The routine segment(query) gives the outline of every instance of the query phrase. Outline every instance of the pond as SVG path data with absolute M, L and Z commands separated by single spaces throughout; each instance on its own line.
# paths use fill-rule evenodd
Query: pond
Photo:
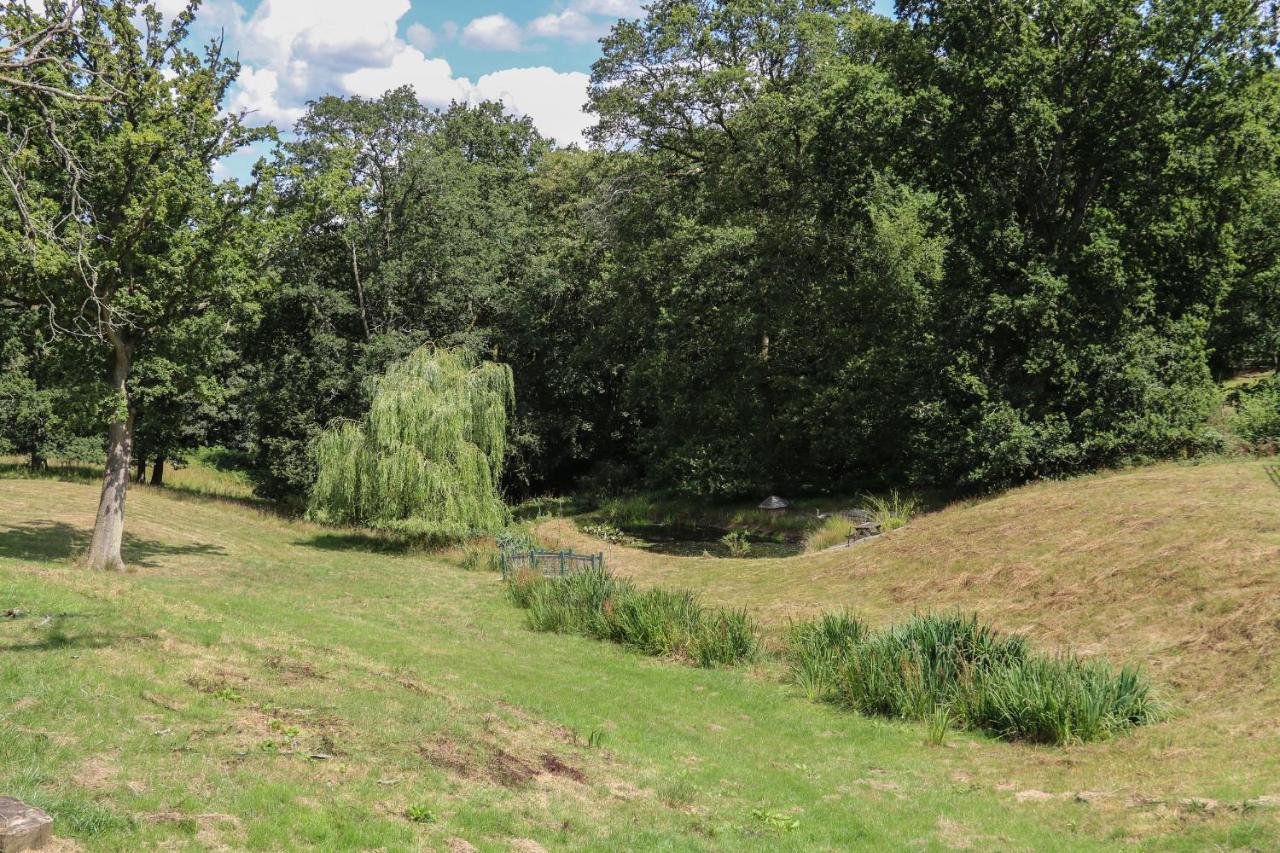
M 620 527 L 623 532 L 639 541 L 638 546 L 654 553 L 682 556 L 698 556 L 729 557 L 734 556 L 721 540 L 728 531 L 719 528 L 671 525 L 639 524 Z M 742 556 L 749 558 L 773 558 L 794 556 L 803 552 L 803 543 L 783 541 L 771 537 L 748 534 L 750 549 L 748 553 Z

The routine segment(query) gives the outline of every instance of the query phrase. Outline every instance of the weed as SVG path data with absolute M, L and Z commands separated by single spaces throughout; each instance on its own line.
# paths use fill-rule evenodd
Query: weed
M 246 701 L 245 697 L 232 687 L 226 686 L 213 691 L 210 695 L 215 698 L 230 702 L 237 704 L 241 704 Z
M 743 557 L 750 553 L 751 545 L 747 535 L 743 530 L 734 530 L 724 535 L 720 540 L 728 549 L 731 555 L 737 557 Z
M 601 747 L 605 739 L 606 734 L 604 730 L 599 728 L 594 728 L 588 733 L 587 746 L 593 749 L 597 749 Z
M 432 808 L 424 804 L 419 803 L 409 806 L 405 813 L 405 817 L 410 821 L 416 823 L 434 823 L 438 821 L 438 817 Z
M 770 828 L 781 831 L 792 831 L 798 829 L 800 825 L 799 819 L 792 815 L 780 812 L 772 812 L 757 808 L 752 810 L 752 816 L 759 821 Z
M 943 705 L 937 705 L 929 716 L 927 722 L 927 743 L 934 746 L 940 746 L 944 743 L 951 724 L 951 715 L 949 709 Z
M 636 544 L 637 540 L 615 526 L 606 522 L 582 525 L 580 529 L 583 533 L 605 541 L 611 544 L 626 545 Z

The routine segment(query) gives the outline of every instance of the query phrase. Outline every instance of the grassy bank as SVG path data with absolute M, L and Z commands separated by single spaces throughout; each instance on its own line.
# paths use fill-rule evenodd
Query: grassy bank
M 97 490 L 89 484 L 4 479 L 0 484 L 0 614 L 0 671 L 0 789 L 52 810 L 59 832 L 91 850 L 167 846 L 196 849 L 445 849 L 463 840 L 483 850 L 547 849 L 888 849 L 899 848 L 1108 849 L 1133 841 L 1165 849 L 1275 845 L 1277 816 L 1257 796 L 1277 793 L 1274 718 L 1255 713 L 1275 692 L 1216 694 L 1220 717 L 1192 706 L 1179 718 L 1109 742 L 1061 750 L 1004 743 L 959 731 L 932 747 L 921 725 L 866 717 L 811 702 L 769 669 L 712 670 L 658 663 L 617 646 L 577 637 L 529 631 L 491 573 L 469 571 L 381 540 L 291 522 L 226 501 L 182 499 L 148 488 L 131 493 L 126 575 L 88 575 L 70 563 L 87 538 Z M 687 570 L 700 561 L 671 563 L 718 603 L 742 594 L 750 577 L 722 586 Z M 799 578 L 825 577 L 826 557 L 789 560 L 793 596 L 812 595 Z M 871 607 L 874 584 L 838 599 L 874 614 L 895 607 L 893 598 Z M 783 596 L 780 609 L 753 600 L 751 612 L 773 626 L 794 600 Z M 1226 729 L 1236 738 L 1229 754 L 1217 738 Z M 865 549 L 881 550 L 917 524 Z M 722 559 L 726 572 L 750 563 Z

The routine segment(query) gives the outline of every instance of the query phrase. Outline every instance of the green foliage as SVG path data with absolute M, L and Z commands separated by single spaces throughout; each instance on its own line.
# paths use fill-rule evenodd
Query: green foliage
M 746 532 L 741 530 L 735 530 L 727 533 L 721 538 L 721 542 L 727 547 L 731 555 L 735 557 L 742 557 L 747 555 L 751 549 L 750 541 Z
M 1128 667 L 1117 672 L 1104 662 L 1083 660 L 1069 655 L 1053 657 L 1034 652 L 1022 637 L 1001 635 L 972 616 L 934 614 L 914 617 L 906 623 L 870 633 L 848 614 L 827 614 L 817 620 L 793 625 L 788 639 L 787 654 L 791 679 L 813 699 L 838 703 L 863 713 L 927 721 L 930 743 L 940 743 L 953 722 L 1007 739 L 1056 744 L 1104 739 L 1129 728 L 1159 720 L 1164 710 L 1144 675 Z
M 325 523 L 365 525 L 423 535 L 448 537 L 501 528 L 509 517 L 498 490 L 505 453 L 508 412 L 514 397 L 510 368 L 490 362 L 479 362 L 464 350 L 439 350 L 425 346 L 389 368 L 373 388 L 371 409 L 362 424 L 343 422 L 322 433 L 315 446 L 318 475 L 311 497 L 310 516 Z
M 1280 444 L 1280 379 L 1274 377 L 1233 391 L 1235 410 L 1230 422 L 1232 430 L 1244 440 L 1254 445 Z
M 887 532 L 904 526 L 919 512 L 920 504 L 916 497 L 902 495 L 895 489 L 884 496 L 869 495 L 864 501 L 864 506 L 876 522 L 880 524 L 882 531 Z
M 435 812 L 429 805 L 421 803 L 415 803 L 408 808 L 405 813 L 405 817 L 412 822 L 417 823 L 434 823 L 438 821 L 438 817 Z
M 759 629 L 745 611 L 706 608 L 692 592 L 657 588 L 638 590 L 628 581 L 617 577 L 603 569 L 590 569 L 549 579 L 529 571 L 518 572 L 508 579 L 508 595 L 514 604 L 527 609 L 528 624 L 535 630 L 562 633 L 574 633 L 617 643 L 647 655 L 680 659 L 708 668 L 752 660 L 760 650 Z

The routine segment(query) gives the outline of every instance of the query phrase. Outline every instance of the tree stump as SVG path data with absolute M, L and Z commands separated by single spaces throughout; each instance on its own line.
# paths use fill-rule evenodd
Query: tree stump
M 19 800 L 7 797 L 0 797 L 0 853 L 14 853 L 25 850 L 41 848 L 51 840 L 53 819 L 43 811 L 26 805 Z

